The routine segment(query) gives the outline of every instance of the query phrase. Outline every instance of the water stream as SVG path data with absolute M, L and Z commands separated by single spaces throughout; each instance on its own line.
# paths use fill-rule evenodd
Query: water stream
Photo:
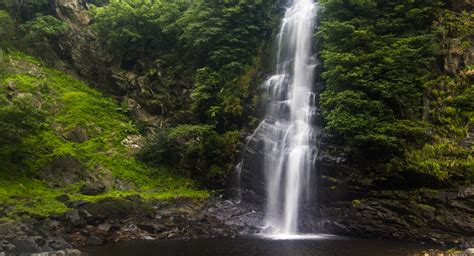
M 290 0 L 283 19 L 277 39 L 276 65 L 275 72 L 264 84 L 269 96 L 265 119 L 262 126 L 263 131 L 265 156 L 264 162 L 266 187 L 267 191 L 266 222 L 271 232 L 283 235 L 293 235 L 299 232 L 298 226 L 302 201 L 310 197 L 309 188 L 310 175 L 314 172 L 314 159 L 317 153 L 315 134 L 312 123 L 313 118 L 316 111 L 315 101 L 315 95 L 313 91 L 314 77 L 314 70 L 318 62 L 312 53 L 313 43 L 313 36 L 318 5 L 312 0 Z

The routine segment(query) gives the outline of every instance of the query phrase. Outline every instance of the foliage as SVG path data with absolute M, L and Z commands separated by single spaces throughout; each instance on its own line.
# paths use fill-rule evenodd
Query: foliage
M 27 95 L 15 95 L 13 99 L 9 100 L 5 95 L 0 95 L 0 144 L 13 146 L 12 145 L 20 142 L 23 137 L 33 134 L 41 129 L 41 123 L 43 122 L 45 113 L 34 105 L 34 99 L 32 95 L 25 94 Z
M 181 171 L 185 174 L 198 180 L 210 187 L 216 188 L 225 184 L 227 177 L 233 169 L 233 164 L 238 156 L 240 135 L 240 131 L 232 131 L 221 135 L 215 132 L 212 126 L 206 125 L 181 125 L 173 128 L 162 130 L 151 136 L 143 150 L 141 152 L 139 158 L 154 165 L 159 166 L 165 164 Z
M 261 64 L 261 50 L 264 44 L 271 36 L 271 16 L 275 10 L 269 7 L 275 2 L 270 0 L 256 1 L 236 0 L 224 1 L 178 1 L 174 2 L 160 1 L 112 1 L 109 5 L 93 8 L 91 12 L 94 19 L 93 29 L 98 33 L 99 37 L 121 62 L 122 68 L 143 74 L 147 81 L 147 88 L 139 92 L 139 98 L 145 108 L 161 115 L 168 122 L 165 127 L 149 138 L 140 155 L 141 160 L 155 165 L 177 163 L 179 169 L 193 177 L 198 177 L 202 180 L 208 180 L 208 174 L 226 174 L 232 164 L 229 160 L 235 161 L 235 155 L 238 150 L 231 152 L 224 150 L 233 139 L 233 145 L 238 145 L 239 136 L 228 136 L 232 134 L 240 134 L 240 130 L 250 123 L 253 108 L 256 103 L 255 97 L 259 82 L 255 79 Z M 198 127 L 206 128 L 206 135 L 199 139 L 196 134 Z M 126 88 L 131 91 L 137 88 Z
M 466 130 L 472 120 L 472 96 L 470 83 L 460 76 L 449 76 L 444 74 L 436 67 L 436 61 L 445 53 L 441 46 L 448 45 L 443 40 L 454 37 L 463 40 L 461 52 L 469 47 L 469 38 L 472 34 L 472 19 L 468 13 L 456 13 L 443 8 L 443 1 L 409 1 L 405 0 L 389 1 L 372 0 L 356 1 L 324 0 L 320 3 L 324 6 L 320 31 L 317 35 L 324 40 L 321 53 L 325 69 L 322 75 L 326 86 L 325 91 L 321 95 L 321 104 L 326 123 L 325 129 L 333 138 L 333 142 L 344 146 L 345 152 L 355 163 L 382 167 L 384 175 L 390 175 L 386 171 L 402 171 L 426 174 L 440 180 L 455 180 L 460 181 L 459 177 L 468 177 L 462 183 L 469 182 L 472 176 L 472 158 L 468 157 L 469 149 L 457 145 L 460 140 L 466 136 Z
M 58 36 L 67 31 L 68 27 L 67 23 L 64 22 L 52 16 L 46 15 L 48 16 L 38 16 L 32 20 L 24 23 L 21 27 L 25 35 L 25 40 L 28 42 L 35 42 L 53 38 Z
M 188 4 L 184 2 L 174 2 L 158 1 L 152 5 L 141 1 L 126 0 L 128 1 L 115 1 L 110 4 L 103 7 L 92 8 L 91 12 L 95 22 L 94 28 L 98 32 L 99 36 L 109 47 L 109 49 L 120 55 L 124 58 L 131 57 L 137 58 L 147 56 L 147 57 L 156 58 L 161 54 L 169 53 L 176 44 L 178 31 L 175 24 Z
M 235 86 L 244 75 L 258 63 L 254 57 L 258 52 L 261 42 L 269 37 L 269 7 L 272 1 L 240 1 L 234 0 L 223 3 L 218 1 L 172 2 L 152 2 L 128 1 L 116 1 L 106 6 L 92 9 L 92 14 L 95 22 L 94 27 L 99 36 L 122 61 L 122 67 L 129 69 L 148 69 L 146 73 L 151 80 L 160 80 L 152 85 L 150 89 L 154 93 L 149 103 L 161 102 L 168 109 L 172 109 L 173 101 L 177 101 L 172 88 L 168 88 L 170 82 L 174 86 L 184 86 L 186 90 L 192 92 L 182 96 L 191 98 L 193 112 L 200 122 L 215 125 L 218 130 L 235 129 L 235 120 L 240 122 L 245 108 L 243 100 L 250 101 L 248 91 Z M 188 111 L 186 103 L 182 101 L 183 108 Z M 145 68 L 142 64 L 148 60 L 149 64 Z M 182 68 L 182 63 L 186 63 L 186 67 Z
M 256 46 L 265 34 L 268 20 L 267 8 L 271 2 L 269 1 L 250 1 L 232 0 L 230 1 L 197 1 L 192 4 L 179 21 L 183 31 L 180 37 L 183 47 L 188 51 L 188 56 L 197 61 L 199 67 L 206 66 L 216 69 L 233 62 L 248 63 L 256 52 Z
M 98 6 L 102 6 L 106 5 L 110 3 L 110 0 L 87 0 L 86 2 L 93 5 Z
M 219 106 L 215 106 L 217 94 L 221 83 L 219 75 L 214 71 L 207 68 L 203 68 L 196 71 L 195 82 L 193 90 L 191 94 L 192 106 L 193 111 L 198 114 L 200 120 L 212 120 L 212 118 L 215 118 L 215 114 L 214 110 Z
M 38 14 L 44 14 L 48 12 L 52 5 L 53 1 L 51 0 L 0 0 L 0 9 L 8 10 L 14 19 L 15 20 L 22 20 L 24 21 L 33 19 Z
M 4 48 L 6 46 L 11 43 L 12 40 L 15 33 L 14 29 L 15 29 L 13 21 L 8 13 L 5 11 L 0 10 L 0 49 Z

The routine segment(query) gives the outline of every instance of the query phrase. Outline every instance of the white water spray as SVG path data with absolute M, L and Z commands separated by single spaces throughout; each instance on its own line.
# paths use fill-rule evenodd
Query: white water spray
M 267 107 L 267 117 L 264 122 L 265 152 L 264 166 L 266 178 L 267 194 L 266 222 L 277 234 L 290 235 L 298 233 L 299 215 L 302 201 L 308 197 L 310 176 L 314 168 L 314 157 L 316 152 L 312 122 L 315 111 L 315 94 L 313 93 L 314 71 L 317 62 L 312 53 L 314 27 L 317 13 L 317 4 L 312 0 L 290 0 L 289 7 L 285 13 L 278 36 L 278 45 L 276 73 L 265 82 L 270 98 Z

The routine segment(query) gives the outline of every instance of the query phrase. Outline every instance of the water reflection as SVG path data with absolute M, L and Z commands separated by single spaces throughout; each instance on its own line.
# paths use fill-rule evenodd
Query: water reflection
M 305 236 L 298 236 L 291 240 L 290 237 L 283 237 L 277 238 L 256 236 L 219 239 L 166 240 L 156 241 L 134 241 L 108 245 L 103 247 L 89 248 L 85 250 L 91 256 L 183 256 L 191 255 L 196 256 L 266 256 L 297 256 L 301 255 L 306 256 L 342 256 L 346 255 L 355 256 L 389 256 L 412 255 L 434 247 L 413 243 L 407 243 L 388 241 L 379 241 L 359 239 L 322 235 Z

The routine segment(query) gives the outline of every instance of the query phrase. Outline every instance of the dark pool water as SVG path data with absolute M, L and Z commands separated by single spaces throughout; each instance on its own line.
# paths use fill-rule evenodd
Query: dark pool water
M 426 249 L 430 249 L 430 247 L 415 243 L 407 243 L 388 241 L 379 241 L 329 236 L 301 239 L 273 239 L 254 236 L 248 236 L 235 238 L 215 239 L 170 240 L 140 241 L 132 241 L 106 245 L 101 247 L 89 248 L 83 250 L 89 254 L 87 255 L 96 256 L 185 256 L 189 255 L 196 256 L 254 256 L 273 256 L 286 255 L 295 256 L 304 255 L 327 256 L 342 256 L 346 255 L 351 256 L 379 256 L 412 255 Z

